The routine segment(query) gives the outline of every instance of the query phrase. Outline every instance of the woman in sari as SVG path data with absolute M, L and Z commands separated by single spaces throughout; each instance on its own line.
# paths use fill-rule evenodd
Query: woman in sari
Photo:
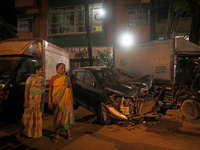
M 72 87 L 70 77 L 64 74 L 66 73 L 65 69 L 65 65 L 62 63 L 58 63 L 56 67 L 56 70 L 58 74 L 52 77 L 51 80 L 49 88 L 49 98 L 48 105 L 50 109 L 53 109 L 54 115 L 54 124 L 55 138 L 52 139 L 53 142 L 58 142 L 59 136 L 61 134 L 64 132 L 66 132 L 67 139 L 70 140 L 72 139 L 70 131 L 70 127 L 75 123 L 74 120 L 73 106 L 73 102 Z
M 42 95 L 44 92 L 44 87 L 43 89 L 44 81 L 42 76 L 43 74 L 43 70 L 42 66 L 37 66 L 35 69 L 35 75 L 28 77 L 27 81 L 26 82 L 24 96 L 25 96 L 24 107 L 25 107 L 22 119 L 23 125 L 22 123 L 22 127 L 19 132 L 15 135 L 17 138 L 21 136 L 20 135 L 21 133 L 29 137 L 37 138 L 42 136 L 42 116 L 43 108 L 41 107 L 43 102 L 42 99 Z

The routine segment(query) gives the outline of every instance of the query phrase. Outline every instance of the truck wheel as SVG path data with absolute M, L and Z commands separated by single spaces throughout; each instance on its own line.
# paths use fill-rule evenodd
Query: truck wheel
M 109 117 L 108 111 L 105 105 L 104 104 L 100 104 L 97 109 L 97 117 L 101 124 L 102 124 L 106 125 L 110 123 L 110 115 Z
M 196 119 L 200 117 L 200 103 L 198 101 L 190 99 L 187 100 L 186 100 L 182 103 L 181 110 L 182 114 L 187 118 L 192 119 Z

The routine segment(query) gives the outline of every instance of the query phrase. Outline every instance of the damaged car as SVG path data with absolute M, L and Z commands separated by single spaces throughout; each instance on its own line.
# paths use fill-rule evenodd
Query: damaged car
M 140 78 L 137 78 L 127 73 L 122 70 L 115 68 L 106 67 L 98 66 L 93 66 L 91 67 L 81 67 L 77 69 L 73 70 L 71 78 L 72 82 L 73 91 L 74 99 L 75 103 L 82 106 L 91 111 L 97 114 L 98 120 L 103 124 L 109 124 L 110 122 L 115 120 L 122 121 L 132 120 L 137 117 L 153 116 L 157 116 L 158 106 L 158 100 L 155 99 L 155 95 L 152 89 L 153 76 L 147 75 Z

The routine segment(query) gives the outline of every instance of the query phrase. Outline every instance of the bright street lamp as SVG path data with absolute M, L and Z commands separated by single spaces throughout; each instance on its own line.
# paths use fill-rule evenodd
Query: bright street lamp
M 129 47 L 133 45 L 134 45 L 134 40 L 135 40 L 132 34 L 128 33 L 123 33 L 120 37 L 120 41 L 119 41 L 121 46 L 125 47 Z

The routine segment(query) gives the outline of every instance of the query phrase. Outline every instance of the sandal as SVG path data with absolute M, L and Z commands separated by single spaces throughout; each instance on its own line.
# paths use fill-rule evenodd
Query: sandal
M 53 138 L 52 141 L 56 143 L 58 142 L 58 139 L 57 138 Z
M 15 136 L 17 138 L 21 137 L 20 136 L 20 133 L 16 133 Z
M 67 140 L 68 138 L 68 140 L 72 140 L 72 136 L 68 136 Z
M 59 135 L 56 135 L 52 140 L 53 142 L 57 143 L 59 138 Z
M 66 131 L 66 139 L 71 140 L 72 140 L 72 138 L 71 134 L 68 134 L 71 132 L 68 131 L 69 129 Z

